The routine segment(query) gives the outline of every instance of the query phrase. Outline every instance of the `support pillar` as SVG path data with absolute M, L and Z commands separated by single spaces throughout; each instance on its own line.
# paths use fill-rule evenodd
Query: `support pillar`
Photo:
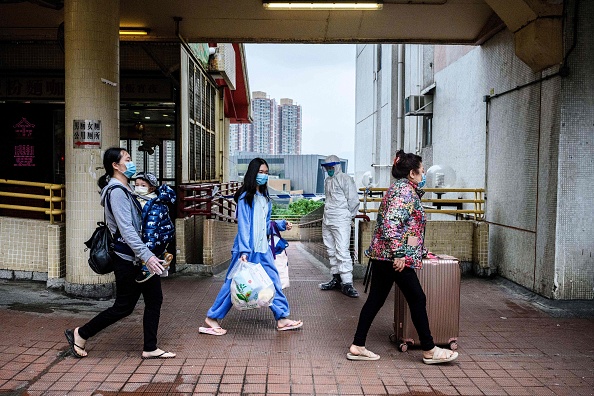
M 515 52 L 517 56 L 535 72 L 560 64 L 563 60 L 563 2 L 547 2 L 540 0 L 484 0 L 493 9 L 514 35 Z
M 90 270 L 87 262 L 88 258 L 84 243 L 91 235 L 98 221 L 103 220 L 103 211 L 96 181 L 103 174 L 102 155 L 106 148 L 119 145 L 119 0 L 66 0 L 64 11 L 65 43 L 65 159 L 66 185 L 66 274 L 65 291 L 71 295 L 85 297 L 110 297 L 113 292 L 113 275 L 98 276 Z M 75 145 L 74 120 L 101 120 L 100 146 Z

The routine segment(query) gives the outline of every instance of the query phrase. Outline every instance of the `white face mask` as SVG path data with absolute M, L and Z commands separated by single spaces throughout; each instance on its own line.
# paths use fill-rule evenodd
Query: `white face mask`
M 135 192 L 140 195 L 144 195 L 148 194 L 148 187 L 144 186 L 135 186 Z

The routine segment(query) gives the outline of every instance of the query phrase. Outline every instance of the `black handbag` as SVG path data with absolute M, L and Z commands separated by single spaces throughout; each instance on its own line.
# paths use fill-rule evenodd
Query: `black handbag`
M 89 240 L 85 242 L 86 247 L 85 251 L 90 250 L 88 262 L 91 269 L 96 273 L 100 275 L 107 274 L 114 271 L 114 262 L 113 258 L 114 244 L 114 237 L 111 233 L 106 223 L 104 214 L 104 222 L 97 222 L 97 227 Z M 110 199 L 110 192 L 115 188 L 120 188 L 127 192 L 125 188 L 118 185 L 110 187 L 106 193 L 105 203 L 108 209 L 111 211 Z
M 102 275 L 113 272 L 114 268 L 112 253 L 113 255 L 113 237 L 106 223 L 104 222 L 97 222 L 97 227 L 89 240 L 84 243 L 90 251 L 88 262 L 91 269 L 96 273 Z

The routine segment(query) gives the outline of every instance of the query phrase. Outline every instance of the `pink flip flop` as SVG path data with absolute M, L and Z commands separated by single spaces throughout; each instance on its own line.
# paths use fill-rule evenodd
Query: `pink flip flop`
M 280 331 L 284 331 L 297 329 L 303 326 L 303 322 L 299 320 L 300 321 L 293 321 L 293 323 L 280 327 L 277 326 L 277 330 Z
M 221 336 L 226 334 L 228 330 L 223 329 L 220 327 L 214 327 L 216 328 L 208 327 L 199 327 L 199 333 L 207 334 L 217 336 Z

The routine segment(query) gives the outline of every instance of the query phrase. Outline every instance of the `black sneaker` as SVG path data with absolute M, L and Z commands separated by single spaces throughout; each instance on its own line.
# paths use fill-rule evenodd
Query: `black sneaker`
M 135 278 L 135 280 L 137 283 L 141 283 L 145 282 L 151 278 L 154 274 L 147 270 L 142 270 L 139 275 Z
M 359 294 L 357 290 L 353 287 L 352 283 L 343 283 L 342 286 L 341 290 L 343 294 L 349 297 L 355 298 L 359 298 Z
M 328 282 L 319 284 L 319 286 L 321 290 L 325 290 L 340 289 L 341 287 L 341 281 L 340 274 L 334 274 L 332 279 Z

